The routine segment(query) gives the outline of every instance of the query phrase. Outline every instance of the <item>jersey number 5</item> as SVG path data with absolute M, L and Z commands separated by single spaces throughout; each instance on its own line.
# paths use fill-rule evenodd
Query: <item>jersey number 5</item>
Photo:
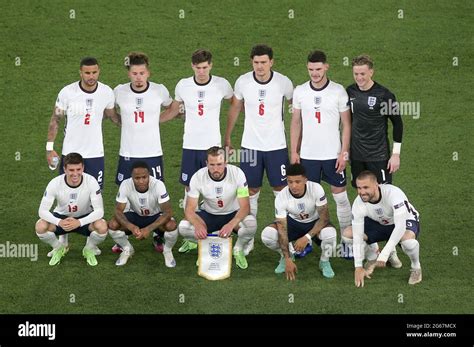
M 198 114 L 199 116 L 203 116 L 204 114 L 204 104 L 198 104 Z

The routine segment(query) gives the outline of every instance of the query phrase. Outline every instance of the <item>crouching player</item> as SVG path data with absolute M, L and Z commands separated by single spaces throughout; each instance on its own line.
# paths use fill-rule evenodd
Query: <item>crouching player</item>
M 378 185 L 376 175 L 369 171 L 362 171 L 356 179 L 358 195 L 354 202 L 352 209 L 353 218 L 352 226 L 345 229 L 343 233 L 343 238 L 346 243 L 353 242 L 355 273 L 355 285 L 359 287 L 364 286 L 364 278 L 370 276 L 376 267 L 385 267 L 391 253 L 395 248 L 399 243 L 403 251 L 407 254 L 411 261 L 411 272 L 408 282 L 411 286 L 422 281 L 421 265 L 419 259 L 419 243 L 417 239 L 419 231 L 419 214 L 409 202 L 403 191 L 399 188 L 390 184 Z M 375 242 L 388 240 L 379 255 Z M 361 266 L 365 256 L 366 260 L 365 269 Z
M 176 263 L 172 253 L 172 249 L 176 242 L 178 236 L 177 225 L 172 216 L 173 214 L 170 202 L 170 197 L 163 182 L 151 176 L 148 164 L 142 161 L 135 161 L 132 166 L 131 177 L 123 181 L 120 186 L 118 194 L 116 198 L 116 205 L 114 215 L 108 224 L 109 228 L 109 234 L 120 247 L 122 251 L 116 263 L 117 266 L 123 266 L 134 253 L 134 249 L 128 239 L 128 235 L 133 234 L 137 240 L 141 240 L 147 238 L 151 233 L 155 232 L 165 239 L 163 251 L 166 267 L 175 267 Z M 124 212 L 128 202 L 131 210 Z
M 319 267 L 324 277 L 329 278 L 335 277 L 329 259 L 335 250 L 337 234 L 335 228 L 329 223 L 329 214 L 326 197 L 323 189 L 320 184 L 307 180 L 305 169 L 301 164 L 293 164 L 288 167 L 286 172 L 288 185 L 277 196 L 275 200 L 275 222 L 263 229 L 261 236 L 263 243 L 269 248 L 279 253 L 281 257 L 275 273 L 286 273 L 287 280 L 295 280 L 297 269 L 289 250 L 289 243 L 295 241 L 294 248 L 296 252 L 302 252 L 311 241 L 315 241 L 322 249 L 320 258 Z
M 90 266 L 96 266 L 98 263 L 95 255 L 100 253 L 97 245 L 104 241 L 107 235 L 107 223 L 102 218 L 104 214 L 102 195 L 98 182 L 94 177 L 84 172 L 84 161 L 81 155 L 73 152 L 65 156 L 63 161 L 65 173 L 52 179 L 49 183 L 40 204 L 39 213 L 40 218 L 37 222 L 35 227 L 38 238 L 53 247 L 49 264 L 53 266 L 58 264 L 68 251 L 67 247 L 59 241 L 57 236 L 76 232 L 88 237 L 82 252 Z M 50 211 L 55 199 L 57 204 L 52 214 Z
M 179 223 L 179 233 L 187 240 L 194 243 L 199 239 L 205 239 L 208 233 L 213 233 L 217 232 L 220 237 L 226 238 L 231 236 L 233 232 L 239 235 L 232 252 L 237 266 L 242 269 L 249 267 L 246 257 L 250 251 L 251 241 L 254 237 L 257 226 L 255 217 L 250 214 L 249 192 L 245 175 L 240 168 L 226 163 L 224 148 L 214 146 L 207 151 L 206 167 L 199 170 L 192 176 L 185 208 L 185 218 Z M 196 211 L 199 195 L 203 197 L 203 203 L 197 213 Z

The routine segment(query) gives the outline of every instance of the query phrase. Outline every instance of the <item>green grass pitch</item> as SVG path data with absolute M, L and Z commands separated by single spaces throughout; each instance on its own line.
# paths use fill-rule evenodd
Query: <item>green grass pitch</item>
M 2 102 L 0 156 L 1 160 L 0 243 L 39 244 L 39 258 L 34 262 L 27 258 L 0 257 L 0 313 L 278 313 L 285 314 L 308 313 L 320 314 L 333 313 L 473 313 L 472 291 L 473 237 L 472 231 L 473 123 L 471 111 L 474 41 L 471 33 L 474 9 L 471 1 L 302 1 L 182 1 L 120 0 L 44 1 L 20 0 L 3 4 L 0 16 L 0 73 Z M 101 65 L 101 81 L 112 87 L 128 81 L 122 60 L 130 50 L 142 50 L 151 57 L 152 81 L 163 83 L 174 97 L 174 88 L 179 79 L 191 76 L 190 55 L 196 48 L 209 48 L 214 56 L 213 74 L 225 77 L 233 84 L 238 76 L 250 70 L 249 51 L 255 43 L 268 43 L 275 51 L 275 70 L 289 76 L 296 86 L 308 80 L 305 64 L 307 52 L 317 48 L 325 50 L 330 62 L 329 78 L 346 86 L 352 82 L 351 69 L 345 62 L 358 54 L 369 53 L 375 60 L 376 80 L 393 91 L 400 101 L 420 103 L 420 117 L 404 115 L 404 135 L 400 169 L 393 182 L 402 188 L 421 215 L 421 260 L 424 281 L 413 288 L 408 285 L 409 259 L 399 250 L 404 266 L 399 270 L 389 268 L 375 273 L 362 290 L 354 287 L 352 262 L 341 259 L 331 260 L 336 276 L 331 280 L 324 279 L 318 269 L 319 250 L 298 262 L 297 280 L 291 283 L 273 273 L 279 256 L 262 246 L 260 230 L 273 219 L 273 196 L 266 181 L 260 198 L 256 247 L 248 258 L 249 267 L 245 272 L 234 266 L 230 280 L 212 282 L 199 277 L 195 265 L 196 253 L 180 255 L 175 247 L 176 269 L 165 268 L 163 257 L 153 251 L 150 240 L 133 243 L 137 252 L 126 267 L 118 268 L 114 265 L 117 256 L 110 251 L 113 241 L 109 238 L 100 246 L 103 251 L 97 267 L 89 268 L 80 254 L 85 240 L 81 235 L 70 235 L 71 250 L 58 267 L 50 267 L 46 255 L 50 248 L 40 242 L 34 233 L 37 211 L 45 186 L 56 175 L 46 166 L 44 149 L 49 120 L 57 93 L 65 85 L 77 80 L 80 58 L 87 55 L 97 56 Z M 178 182 L 181 153 L 183 122 L 179 118 L 161 126 L 165 165 L 165 178 L 177 220 L 184 216 L 179 204 L 184 189 Z M 107 219 L 111 218 L 117 189 L 114 179 L 118 157 L 120 130 L 108 121 L 104 122 L 106 166 L 104 199 Z M 233 144 L 239 146 L 243 127 L 242 114 L 233 135 Z M 334 200 L 329 199 L 332 220 L 337 223 Z M 225 130 L 228 105 L 224 104 L 221 125 Z M 57 134 L 56 149 L 60 148 L 63 134 Z M 351 203 L 357 194 L 349 188 Z M 285 117 L 288 133 L 290 114 Z

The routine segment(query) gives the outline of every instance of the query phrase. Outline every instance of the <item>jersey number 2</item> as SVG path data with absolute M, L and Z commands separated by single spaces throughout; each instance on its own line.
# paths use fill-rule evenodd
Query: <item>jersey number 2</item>
M 90 115 L 88 112 L 85 116 L 84 123 L 85 125 L 89 125 L 90 123 Z

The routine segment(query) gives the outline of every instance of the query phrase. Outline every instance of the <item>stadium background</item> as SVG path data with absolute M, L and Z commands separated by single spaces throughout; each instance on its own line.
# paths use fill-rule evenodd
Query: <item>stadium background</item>
M 137 1 L 21 1 L 3 1 L 0 22 L 2 123 L 1 160 L 0 243 L 39 243 L 39 260 L 33 263 L 27 258 L 0 258 L 0 313 L 387 313 L 473 313 L 472 270 L 473 251 L 471 244 L 473 129 L 470 111 L 473 50 L 473 4 L 469 1 L 317 1 Z M 403 269 L 377 271 L 362 290 L 353 285 L 353 264 L 343 259 L 332 259 L 335 279 L 325 280 L 320 273 L 314 253 L 297 263 L 299 271 L 296 282 L 290 282 L 272 272 L 279 257 L 263 246 L 258 236 L 255 249 L 248 258 L 249 267 L 245 272 L 234 267 L 231 279 L 211 282 L 197 276 L 195 264 L 196 253 L 180 255 L 175 248 L 176 269 L 165 268 L 163 257 L 152 250 L 151 241 L 135 242 L 136 254 L 125 268 L 116 268 L 110 237 L 100 246 L 103 251 L 96 268 L 88 267 L 81 255 L 84 239 L 78 235 L 70 236 L 71 250 L 59 266 L 50 268 L 46 254 L 49 248 L 38 240 L 34 232 L 38 206 L 45 187 L 55 174 L 47 168 L 44 149 L 48 124 L 56 96 L 62 87 L 78 79 L 78 65 L 81 57 L 91 55 L 98 58 L 101 66 L 100 80 L 112 87 L 127 82 L 123 59 L 130 50 L 144 50 L 151 58 L 152 81 L 164 84 L 173 96 L 178 79 L 191 76 L 190 55 L 197 48 L 208 48 L 214 55 L 213 74 L 225 77 L 233 84 L 239 75 L 252 69 L 248 57 L 250 49 L 255 43 L 268 43 L 275 51 L 274 69 L 288 76 L 296 86 L 308 80 L 305 64 L 307 52 L 318 47 L 326 52 L 330 63 L 329 78 L 346 86 L 352 82 L 351 67 L 343 61 L 361 53 L 369 53 L 375 60 L 376 80 L 393 91 L 400 101 L 421 103 L 421 117 L 404 116 L 404 133 L 400 171 L 395 175 L 394 183 L 402 188 L 421 214 L 421 261 L 423 268 L 423 283 L 414 287 L 407 286 L 409 259 L 400 251 Z M 178 119 L 161 126 L 166 182 L 178 221 L 184 215 L 178 205 L 184 190 L 178 182 L 181 153 L 183 122 Z M 111 217 L 117 188 L 114 183 L 120 132 L 110 121 L 104 121 L 106 168 L 104 199 L 107 219 Z M 258 232 L 273 219 L 273 194 L 265 182 L 259 205 Z M 233 144 L 238 147 L 243 127 L 242 114 L 234 131 Z M 227 103 L 222 110 L 221 128 L 225 129 L 227 108 Z M 332 220 L 336 222 L 334 201 L 329 198 Z M 54 148 L 60 149 L 63 136 L 59 134 Z M 351 203 L 356 192 L 349 187 Z

